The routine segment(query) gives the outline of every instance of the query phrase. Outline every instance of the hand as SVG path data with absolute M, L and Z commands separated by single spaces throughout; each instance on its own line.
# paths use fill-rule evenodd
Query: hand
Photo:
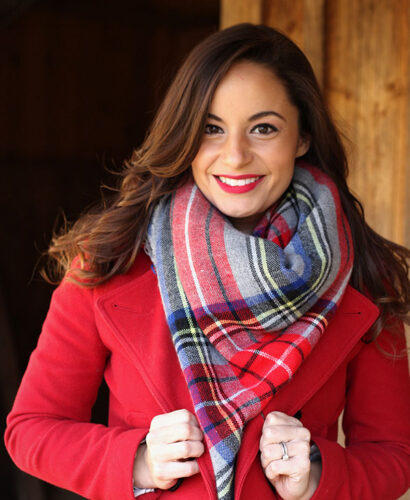
M 199 472 L 198 462 L 194 459 L 204 453 L 203 435 L 196 418 L 192 413 L 184 409 L 156 416 L 152 419 L 149 432 L 146 437 L 146 444 L 142 444 L 138 449 L 134 464 L 133 478 L 135 486 L 141 488 L 153 488 L 168 489 L 175 485 L 178 479 L 191 476 Z
M 270 412 L 265 420 L 260 441 L 261 462 L 265 475 L 281 497 L 285 500 L 307 500 L 312 496 L 318 485 L 321 470 L 320 464 L 316 464 L 312 467 L 309 459 L 310 449 L 310 433 L 298 419 L 289 416 L 281 412 Z M 281 442 L 285 443 L 289 459 L 283 460 L 283 450 Z

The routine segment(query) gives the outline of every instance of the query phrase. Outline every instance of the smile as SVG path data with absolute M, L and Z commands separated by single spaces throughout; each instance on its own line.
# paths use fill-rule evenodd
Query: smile
M 242 175 L 244 176 L 229 177 L 227 176 L 214 176 L 219 186 L 226 192 L 239 194 L 244 193 L 250 191 L 256 187 L 263 178 L 263 176 Z

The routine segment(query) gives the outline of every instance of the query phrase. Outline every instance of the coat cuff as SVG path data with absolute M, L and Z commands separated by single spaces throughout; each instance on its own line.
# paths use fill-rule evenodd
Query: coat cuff
M 334 493 L 342 487 L 344 475 L 340 473 L 340 465 L 344 460 L 344 448 L 337 443 L 320 437 L 313 436 L 312 440 L 316 445 L 320 453 L 322 465 L 322 470 L 320 480 L 317 488 L 310 500 L 323 500 L 335 497 Z M 332 466 L 333 463 L 337 466 Z

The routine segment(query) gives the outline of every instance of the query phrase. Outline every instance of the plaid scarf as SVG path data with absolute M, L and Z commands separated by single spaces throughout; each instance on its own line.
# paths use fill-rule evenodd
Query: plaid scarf
M 225 216 L 209 203 L 192 180 L 161 201 L 153 213 L 148 232 L 147 249 L 156 269 L 163 304 L 177 354 L 191 395 L 198 420 L 203 430 L 214 468 L 218 499 L 233 499 L 234 466 L 245 424 L 261 412 L 269 400 L 293 375 L 322 335 L 335 312 L 349 280 L 353 261 L 353 250 L 349 227 L 342 209 L 337 189 L 329 177 L 317 168 L 304 164 L 296 167 L 293 181 L 278 206 L 268 211 L 251 235 L 236 230 Z

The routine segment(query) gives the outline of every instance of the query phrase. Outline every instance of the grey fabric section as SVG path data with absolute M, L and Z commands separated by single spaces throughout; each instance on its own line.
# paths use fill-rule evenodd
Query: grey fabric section
M 247 298 L 248 305 L 257 317 L 263 316 L 262 324 L 266 330 L 273 331 L 285 328 L 305 314 L 326 291 L 334 281 L 340 266 L 340 255 L 335 205 L 332 194 L 326 186 L 317 184 L 310 173 L 304 169 L 296 167 L 293 183 L 295 195 L 284 202 L 277 211 L 284 217 L 291 228 L 297 226 L 294 237 L 283 250 L 272 242 L 244 234 L 237 230 L 230 224 L 226 224 L 224 235 L 228 258 L 233 276 L 243 297 Z M 311 268 L 307 284 L 309 292 L 299 297 L 296 303 L 296 310 L 289 310 L 283 307 L 286 298 L 275 298 L 273 283 L 282 290 L 296 282 L 297 279 L 302 278 L 307 269 L 306 255 L 309 259 Z M 261 262 L 257 257 L 261 245 L 264 250 L 268 272 L 272 281 L 267 278 L 264 271 L 258 273 L 258 267 L 252 269 L 250 262 Z M 252 299 L 264 294 L 270 295 L 269 305 L 256 300 L 254 305 Z M 314 209 L 310 207 L 304 198 L 313 199 Z M 321 257 L 318 252 L 319 245 L 324 255 Z M 298 245 L 302 247 L 303 254 L 298 252 Z M 270 313 L 265 314 L 270 307 Z M 296 205 L 298 213 L 294 210 Z

